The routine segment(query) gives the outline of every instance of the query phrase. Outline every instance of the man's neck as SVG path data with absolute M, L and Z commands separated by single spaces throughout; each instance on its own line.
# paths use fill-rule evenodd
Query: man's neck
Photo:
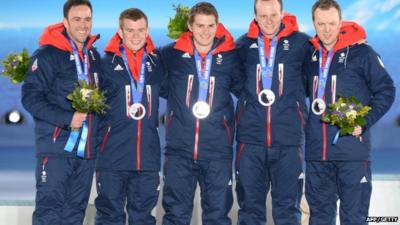
M 212 44 L 206 46 L 202 45 L 201 45 L 194 43 L 194 45 L 198 52 L 201 53 L 205 54 L 209 52 L 211 50 L 212 46 Z

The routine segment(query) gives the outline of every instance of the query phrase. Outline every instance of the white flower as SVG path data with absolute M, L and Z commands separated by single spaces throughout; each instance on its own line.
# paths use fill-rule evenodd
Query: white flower
M 82 95 L 82 100 L 86 101 L 92 94 L 93 90 L 89 89 L 82 88 L 80 91 L 80 92 Z

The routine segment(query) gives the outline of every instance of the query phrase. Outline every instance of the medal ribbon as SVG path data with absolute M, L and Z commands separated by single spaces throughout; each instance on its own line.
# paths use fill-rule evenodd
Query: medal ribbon
M 326 58 L 325 68 L 323 65 L 323 48 L 321 44 L 320 46 L 319 63 L 319 78 L 318 83 L 317 98 L 323 99 L 323 97 L 325 93 L 325 89 L 328 77 L 328 74 L 332 59 L 333 55 L 333 49 L 331 49 L 328 53 L 327 60 Z
M 211 50 L 206 56 L 206 63 L 204 71 L 204 73 L 202 69 L 202 59 L 200 55 L 197 50 L 196 48 L 194 52 L 194 53 L 196 65 L 198 80 L 199 78 L 199 88 L 198 101 L 206 101 L 210 74 L 211 70 L 212 58 Z
M 264 39 L 262 35 L 259 35 L 257 41 L 258 41 L 258 45 L 259 59 L 261 69 L 262 81 L 262 85 L 264 90 L 267 89 L 271 90 L 272 80 L 273 74 L 276 55 L 277 46 L 278 42 L 278 37 L 276 36 L 271 40 L 270 45 L 270 49 L 268 63 L 267 63 L 265 55 L 265 46 Z
M 129 67 L 128 61 L 124 47 L 121 45 L 119 49 L 127 71 L 129 75 L 131 85 L 131 98 L 133 101 L 133 103 L 141 102 L 144 89 L 145 77 L 145 69 L 147 54 L 145 50 L 142 57 L 142 59 L 140 71 L 139 80 L 136 85 Z
M 86 121 L 84 121 L 81 129 L 71 131 L 67 142 L 64 148 L 64 150 L 68 152 L 72 152 L 78 140 L 79 136 L 79 134 L 81 134 L 77 151 L 77 156 L 84 158 L 85 152 L 85 148 L 88 136 L 88 126 Z M 84 53 L 83 62 L 83 71 L 82 69 L 82 65 L 78 51 L 75 44 L 74 43 L 70 37 L 68 35 L 68 39 L 72 48 L 75 61 L 76 68 L 79 82 L 80 81 L 84 79 L 88 85 L 89 83 L 88 60 L 89 60 L 87 48 L 85 46 L 83 49 L 83 55 Z M 82 129 L 82 134 L 81 132 Z

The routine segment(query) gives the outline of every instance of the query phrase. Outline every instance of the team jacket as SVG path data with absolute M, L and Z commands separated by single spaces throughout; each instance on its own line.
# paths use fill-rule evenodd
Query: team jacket
M 238 57 L 234 49 L 234 44 L 233 39 L 229 32 L 224 28 L 222 24 L 218 24 L 217 31 L 212 52 L 212 63 L 208 88 L 207 100 L 211 108 L 210 115 L 206 118 L 201 120 L 196 118 L 191 111 L 198 98 L 199 81 L 197 76 L 191 32 L 183 33 L 176 42 L 165 47 L 161 50 L 162 56 L 162 61 L 165 66 L 165 70 L 167 78 L 163 92 L 167 98 L 166 145 L 166 154 L 182 155 L 196 160 L 225 159 L 232 159 L 232 144 L 234 132 L 234 110 L 231 92 L 237 96 L 240 94 L 244 80 L 239 67 Z
M 110 108 L 106 115 L 102 117 L 100 130 L 102 132 L 96 168 L 115 170 L 154 170 L 158 171 L 160 167 L 160 145 L 158 131 L 159 86 L 162 75 L 158 69 L 161 65 L 159 63 L 159 55 L 155 50 L 151 39 L 148 37 L 147 42 L 144 48 L 136 53 L 136 58 L 132 51 L 125 49 L 127 57 L 129 68 L 126 68 L 119 47 L 123 43 L 117 33 L 110 41 L 105 49 L 105 55 L 102 60 L 102 66 L 104 74 L 106 80 L 112 83 L 106 90 L 110 95 L 108 99 L 108 104 Z M 129 69 L 134 77 L 135 83 L 138 79 L 139 71 L 141 66 L 144 49 L 146 49 L 147 55 L 145 63 L 145 80 L 143 93 L 141 101 L 145 108 L 146 112 L 145 116 L 140 120 L 135 120 L 130 117 L 128 113 L 128 107 L 133 103 L 130 97 L 131 83 L 127 69 Z
M 305 56 L 306 51 L 309 47 L 309 37 L 303 33 L 299 33 L 296 17 L 286 13 L 281 23 L 281 28 L 277 36 L 278 40 L 271 87 L 276 97 L 274 104 L 268 107 L 261 105 L 258 100 L 258 93 L 263 90 L 262 85 L 258 45 L 257 39 L 259 35 L 260 31 L 256 21 L 251 22 L 248 32 L 237 40 L 236 44 L 243 67 L 245 68 L 246 80 L 244 92 L 238 102 L 238 106 L 236 111 L 237 127 L 237 142 L 242 143 L 261 145 L 268 147 L 281 146 L 294 146 L 304 143 L 304 135 L 305 117 L 307 114 L 307 108 L 305 104 L 305 90 L 304 86 L 305 80 L 304 72 Z M 264 37 L 265 49 L 265 54 L 268 62 L 270 43 L 271 39 Z
M 40 48 L 32 55 L 29 68 L 22 89 L 22 102 L 26 110 L 32 114 L 35 122 L 36 150 L 38 155 L 52 155 L 74 157 L 76 156 L 77 143 L 72 153 L 63 150 L 71 132 L 69 126 L 75 111 L 72 107 L 71 101 L 66 98 L 74 89 L 78 79 L 77 71 L 74 58 L 70 44 L 66 35 L 65 29 L 62 23 L 48 26 L 41 37 L 39 42 Z M 85 45 L 88 50 L 89 62 L 89 82 L 98 86 L 101 70 L 100 63 L 100 57 L 96 49 L 92 45 L 100 36 L 91 36 Z M 88 131 L 88 137 L 85 150 L 85 158 L 90 159 L 94 158 L 97 132 L 97 115 L 90 113 L 87 115 Z
M 356 23 L 350 22 L 343 22 L 338 40 L 333 49 L 334 53 L 329 70 L 324 99 L 327 105 L 335 102 L 339 96 L 350 97 L 354 96 L 364 105 L 372 106 L 372 110 L 366 116 L 367 124 L 363 129 L 363 135 L 359 138 L 350 135 L 340 137 L 336 145 L 332 144 L 335 136 L 338 131 L 338 127 L 327 124 L 321 122 L 321 116 L 316 115 L 310 111 L 310 115 L 308 121 L 306 131 L 306 160 L 368 160 L 370 156 L 370 133 L 369 128 L 374 124 L 388 111 L 394 100 L 395 92 L 395 88 L 392 80 L 385 68 L 378 54 L 368 44 L 358 44 L 367 38 L 364 29 Z M 317 96 L 318 83 L 319 73 L 319 54 L 323 53 L 323 64 L 326 64 L 327 52 L 326 48 L 320 49 L 320 41 L 317 36 L 311 40 L 312 46 L 307 56 L 308 92 L 311 103 Z

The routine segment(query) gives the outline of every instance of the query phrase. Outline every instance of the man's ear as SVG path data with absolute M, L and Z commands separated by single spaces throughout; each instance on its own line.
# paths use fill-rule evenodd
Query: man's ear
M 119 36 L 122 40 L 123 38 L 123 32 L 121 28 L 119 28 L 117 33 L 118 33 Z

